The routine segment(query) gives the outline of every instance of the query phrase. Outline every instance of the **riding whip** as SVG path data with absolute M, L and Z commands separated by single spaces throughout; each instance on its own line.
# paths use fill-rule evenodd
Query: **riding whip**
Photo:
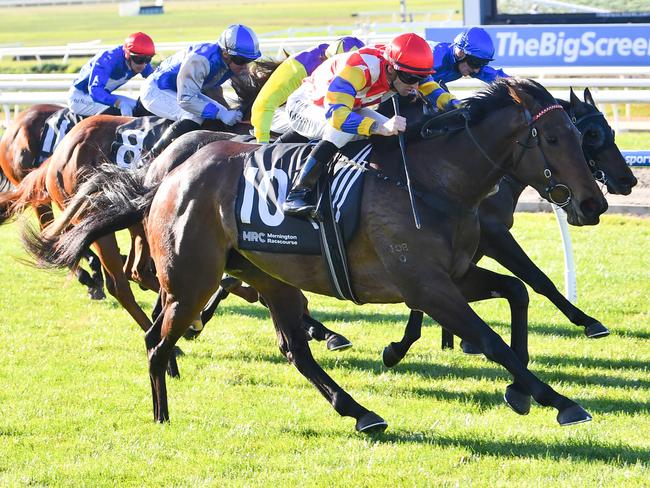
M 420 230 L 421 226 L 418 210 L 417 211 L 409 174 L 406 157 L 406 153 L 404 137 L 403 133 L 399 132 L 398 135 L 399 142 L 402 158 L 406 179 L 407 187 L 412 210 L 416 228 Z M 396 93 L 392 98 L 395 116 L 400 116 L 397 95 Z

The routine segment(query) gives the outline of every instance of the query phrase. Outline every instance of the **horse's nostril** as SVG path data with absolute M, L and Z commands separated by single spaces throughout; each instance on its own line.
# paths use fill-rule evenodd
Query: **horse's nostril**
M 608 207 L 607 201 L 603 199 L 602 203 L 598 201 L 594 198 L 588 198 L 580 202 L 580 209 L 585 217 L 593 218 L 597 217 L 606 211 Z

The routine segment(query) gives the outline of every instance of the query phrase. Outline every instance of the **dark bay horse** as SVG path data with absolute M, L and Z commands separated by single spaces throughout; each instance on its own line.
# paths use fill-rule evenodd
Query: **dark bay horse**
M 409 199 L 400 182 L 400 151 L 395 141 L 374 137 L 375 149 L 369 156 L 371 167 L 363 188 L 360 228 L 347 247 L 352 286 L 360 303 L 404 303 L 412 309 L 422 310 L 447 329 L 478 346 L 488 358 L 504 366 L 515 379 L 506 389 L 505 399 L 517 413 L 527 413 L 531 396 L 541 405 L 557 408 L 559 424 L 566 425 L 588 421 L 592 418 L 581 406 L 553 390 L 527 369 L 527 295 L 523 284 L 511 293 L 514 297 L 512 343 L 510 347 L 470 308 L 467 301 L 491 298 L 496 274 L 471 263 L 479 240 L 478 205 L 507 171 L 544 194 L 563 184 L 572 196 L 566 206 L 569 222 L 582 225 L 595 225 L 608 205 L 590 174 L 580 147 L 579 135 L 568 116 L 544 88 L 528 80 L 502 79 L 467 101 L 468 129 L 442 138 L 426 139 L 426 127 L 410 127 L 407 155 L 419 206 L 428 210 L 421 213 L 422 229 L 414 230 Z M 312 356 L 301 323 L 303 304 L 300 289 L 334 296 L 322 257 L 239 250 L 235 217 L 235 197 L 246 154 L 255 147 L 231 141 L 217 141 L 202 148 L 164 179 L 158 188 L 143 189 L 137 201 L 117 198 L 108 218 L 90 212 L 72 229 L 51 239 L 34 237 L 28 244 L 36 257 L 60 266 L 76 263 L 84 246 L 107 233 L 140 221 L 147 212 L 146 230 L 162 291 L 162 311 L 145 337 L 156 420 L 161 422 L 169 419 L 164 371 L 174 346 L 217 287 L 224 270 L 254 285 L 269 307 L 282 353 L 312 382 L 340 415 L 354 417 L 358 431 L 383 430 L 387 424 L 381 417 L 357 403 L 319 367 Z M 511 285 L 516 278 L 502 277 Z
M 497 193 L 484 199 L 479 208 L 480 232 L 480 242 L 473 261 L 477 262 L 484 256 L 490 256 L 527 284 L 536 292 L 545 296 L 574 324 L 584 328 L 585 335 L 590 338 L 597 338 L 609 335 L 608 329 L 599 321 L 584 312 L 565 298 L 553 283 L 527 255 L 510 232 L 514 222 L 514 211 L 518 200 L 526 185 L 507 175 L 500 183 Z M 638 182 L 615 143 L 614 133 L 602 113 L 598 110 L 589 89 L 585 89 L 583 103 L 571 89 L 569 101 L 558 100 L 580 132 L 583 152 L 595 180 L 606 186 L 609 193 L 627 195 Z M 423 315 L 421 311 L 412 311 L 403 338 L 398 342 L 394 342 L 385 348 L 383 358 L 385 365 L 391 368 L 403 359 L 411 345 L 420 338 Z M 443 329 L 443 347 L 453 347 L 453 336 Z M 461 346 L 466 353 L 478 352 L 471 344 L 462 341 Z

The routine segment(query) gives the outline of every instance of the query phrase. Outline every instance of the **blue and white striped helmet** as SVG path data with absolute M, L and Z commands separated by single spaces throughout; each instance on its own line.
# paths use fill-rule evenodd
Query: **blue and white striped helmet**
M 230 26 L 222 33 L 217 42 L 224 52 L 232 56 L 240 56 L 252 60 L 259 58 L 261 54 L 257 37 L 253 30 L 248 27 L 241 24 L 235 24 Z
M 483 28 L 477 27 L 473 27 L 460 33 L 454 38 L 453 45 L 463 50 L 465 54 L 489 61 L 493 60 L 494 52 L 494 47 L 493 42 L 489 34 Z

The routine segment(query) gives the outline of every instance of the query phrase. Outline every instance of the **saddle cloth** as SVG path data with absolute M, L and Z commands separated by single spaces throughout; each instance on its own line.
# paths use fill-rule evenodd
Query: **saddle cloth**
M 239 182 L 236 205 L 236 216 L 238 228 L 238 247 L 244 250 L 256 250 L 274 253 L 287 253 L 321 255 L 321 248 L 319 238 L 320 221 L 285 216 L 281 209 L 292 180 L 296 178 L 313 147 L 309 144 L 280 144 L 263 146 L 247 156 L 244 171 Z M 345 243 L 350 240 L 358 226 L 363 182 L 363 175 L 372 146 L 368 141 L 358 141 L 345 146 L 334 167 L 331 186 L 331 196 L 335 219 L 340 227 Z
M 71 112 L 67 107 L 53 113 L 46 121 L 43 129 L 41 133 L 40 146 L 40 151 L 36 161 L 36 166 L 40 166 L 44 160 L 50 157 L 63 138 L 70 130 L 74 126 L 81 121 L 84 117 Z
M 127 123 L 120 126 L 116 129 L 115 139 L 111 146 L 110 160 L 122 168 L 137 168 L 142 166 L 142 155 L 147 153 L 159 139 L 166 128 L 170 126 L 173 121 L 165 118 L 154 116 L 147 116 L 145 117 L 138 117 Z

